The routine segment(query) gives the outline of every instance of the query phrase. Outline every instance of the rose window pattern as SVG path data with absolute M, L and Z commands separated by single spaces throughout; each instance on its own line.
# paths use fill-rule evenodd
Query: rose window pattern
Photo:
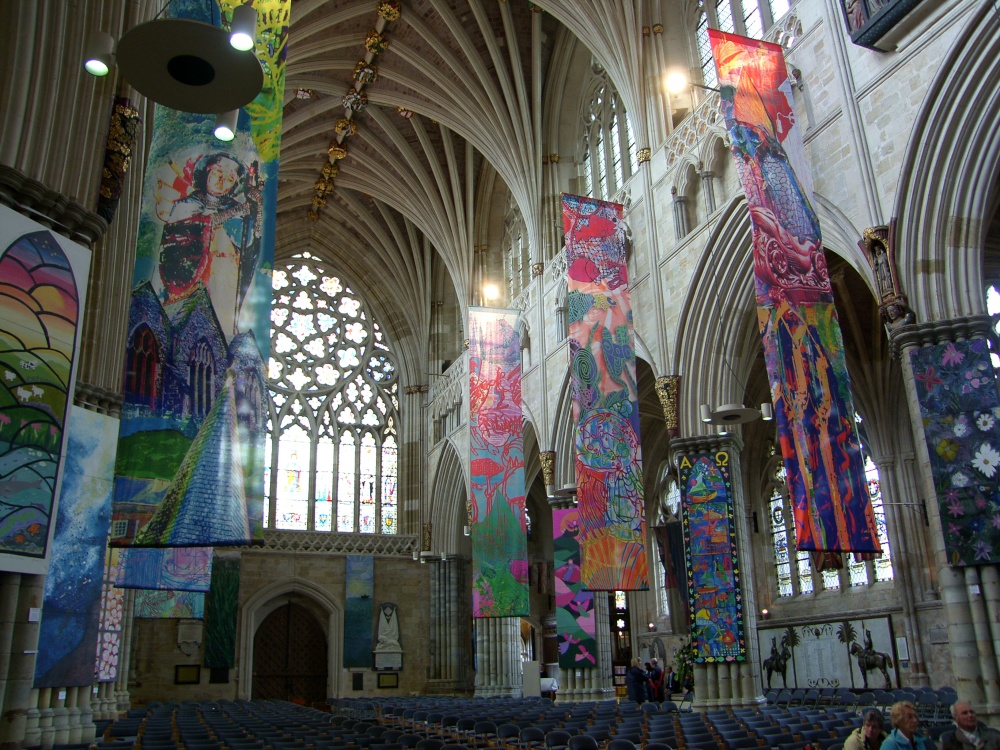
M 393 534 L 397 532 L 398 370 L 384 334 L 359 296 L 339 277 L 321 267 L 309 253 L 301 253 L 291 264 L 274 268 L 271 343 L 268 378 L 270 396 L 268 434 L 265 451 L 265 527 L 275 529 Z

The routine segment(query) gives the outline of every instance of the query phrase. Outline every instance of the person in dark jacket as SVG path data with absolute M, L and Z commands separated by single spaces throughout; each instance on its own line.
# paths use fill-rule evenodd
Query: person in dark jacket
M 647 678 L 640 659 L 634 658 L 631 666 L 626 673 L 626 685 L 628 698 L 638 704 L 644 702 L 646 695 Z
M 647 673 L 648 682 L 650 687 L 650 700 L 661 703 L 664 699 L 663 691 L 664 681 L 663 679 L 664 675 L 663 670 L 659 667 L 657 658 L 652 658 Z
M 951 710 L 956 730 L 943 734 L 941 742 L 941 750 L 1000 750 L 1000 732 L 989 727 L 978 721 L 975 711 L 968 702 L 960 701 L 952 705 Z

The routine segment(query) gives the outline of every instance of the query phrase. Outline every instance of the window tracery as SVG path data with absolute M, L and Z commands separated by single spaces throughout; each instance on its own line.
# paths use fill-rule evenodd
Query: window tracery
M 604 200 L 611 200 L 638 169 L 637 152 L 633 130 L 623 103 L 605 71 L 595 64 L 586 90 L 581 120 L 582 136 L 582 162 L 584 169 L 586 194 Z
M 265 527 L 277 529 L 395 534 L 397 530 L 397 449 L 398 395 L 397 368 L 382 331 L 359 296 L 340 278 L 324 269 L 308 252 L 273 272 L 272 285 L 275 296 L 272 310 L 271 357 L 269 363 L 269 419 L 265 458 Z
M 706 86 L 717 87 L 718 81 L 707 33 L 709 27 L 758 39 L 762 39 L 775 22 L 784 16 L 790 10 L 790 0 L 700 0 L 698 18 L 696 25 L 696 43 L 702 75 L 702 81 Z

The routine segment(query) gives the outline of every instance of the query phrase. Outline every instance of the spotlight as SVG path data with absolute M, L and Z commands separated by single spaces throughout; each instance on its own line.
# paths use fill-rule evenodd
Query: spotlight
M 217 113 L 214 132 L 216 138 L 222 141 L 227 142 L 234 140 L 236 131 L 239 110 L 238 109 L 218 114 Z
M 761 414 L 761 419 L 764 421 L 771 421 L 773 418 L 773 407 L 771 403 L 766 402 L 761 404 L 760 410 Z
M 85 53 L 85 62 L 84 66 L 88 73 L 96 77 L 103 77 L 107 75 L 113 62 L 114 38 L 105 32 L 95 31 L 90 35 Z
M 234 8 L 230 30 L 230 43 L 232 47 L 240 51 L 254 50 L 257 20 L 257 11 L 249 4 L 245 4 Z
M 497 299 L 500 295 L 499 289 L 496 284 L 488 283 L 483 288 L 483 296 L 487 301 Z

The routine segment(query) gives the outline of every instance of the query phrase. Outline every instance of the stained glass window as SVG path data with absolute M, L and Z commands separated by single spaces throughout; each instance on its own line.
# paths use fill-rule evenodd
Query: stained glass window
M 308 253 L 303 253 L 290 263 L 273 271 L 271 355 L 268 369 L 270 408 L 265 474 L 265 527 L 281 529 L 372 533 L 398 532 L 397 461 L 398 384 L 396 366 L 383 332 L 361 297 Z

